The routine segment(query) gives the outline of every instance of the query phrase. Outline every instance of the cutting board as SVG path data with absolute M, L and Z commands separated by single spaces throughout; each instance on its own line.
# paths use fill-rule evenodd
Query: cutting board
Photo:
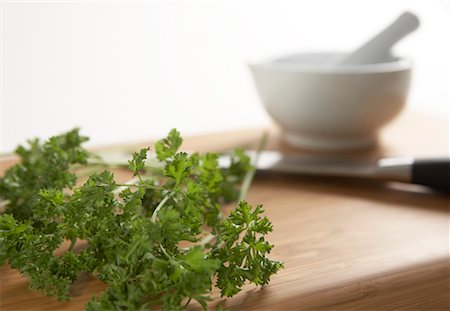
M 272 278 L 271 284 L 263 288 L 247 285 L 241 293 L 230 299 L 221 299 L 216 290 L 210 307 L 214 309 L 219 304 L 233 310 L 449 310 L 449 201 L 447 196 L 409 185 L 342 178 L 274 175 L 256 175 L 247 199 L 253 204 L 264 203 L 267 216 L 273 221 L 274 231 L 267 239 L 276 246 L 271 254 L 272 258 L 284 261 L 285 268 Z M 448 122 L 407 112 L 383 131 L 377 148 L 356 153 L 362 157 L 373 157 L 383 155 L 448 156 Z M 93 295 L 98 295 L 106 286 L 90 275 L 82 275 L 72 288 L 72 301 L 64 302 L 27 290 L 28 281 L 6 265 L 1 268 L 1 310 L 81 310 L 88 299 Z M 207 151 L 228 149 L 236 146 L 255 147 L 264 130 L 254 129 L 192 137 L 186 139 L 183 147 L 187 150 Z M 306 153 L 285 146 L 276 127 L 271 127 L 268 148 L 293 153 Z M 0 170 L 5 170 L 15 159 L 3 159 L 0 163 Z M 133 149 L 138 148 L 135 144 L 115 146 L 108 148 Z M 119 179 L 126 180 L 128 175 L 118 172 Z

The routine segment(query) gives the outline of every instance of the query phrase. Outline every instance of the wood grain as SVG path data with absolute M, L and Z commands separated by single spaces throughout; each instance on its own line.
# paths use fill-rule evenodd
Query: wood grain
M 219 304 L 235 310 L 449 310 L 449 197 L 414 186 L 341 178 L 300 177 L 276 175 L 258 175 L 249 193 L 248 200 L 252 203 L 263 203 L 268 217 L 273 221 L 274 231 L 268 238 L 276 246 L 270 256 L 285 261 L 285 269 L 272 278 L 270 285 L 260 289 L 248 284 L 242 293 L 228 300 L 221 300 L 216 290 L 210 307 L 214 309 Z M 363 158 L 384 155 L 412 155 L 421 156 L 448 155 L 448 123 L 444 120 L 440 121 L 420 115 L 406 113 L 383 132 L 378 148 L 357 153 Z M 69 302 L 61 302 L 28 290 L 27 280 L 6 265 L 1 268 L 1 310 L 82 310 L 85 302 L 93 295 L 98 294 L 106 287 L 92 276 L 82 275 L 72 288 L 73 299 Z M 239 145 L 254 146 L 262 131 L 256 129 L 187 138 L 184 148 L 191 150 L 209 150 L 226 149 Z M 272 127 L 269 148 L 283 150 L 287 152 L 303 152 L 286 147 L 280 140 L 277 129 Z M 14 159 L 0 161 L 0 169 L 7 167 Z M 119 174 L 119 178 L 124 179 L 128 177 Z

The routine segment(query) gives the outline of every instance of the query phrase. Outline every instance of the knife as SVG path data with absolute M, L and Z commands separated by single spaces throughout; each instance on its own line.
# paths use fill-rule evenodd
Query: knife
M 418 159 L 411 157 L 398 157 L 364 160 L 348 157 L 341 156 L 289 155 L 274 151 L 263 151 L 258 154 L 251 151 L 247 153 L 252 159 L 257 170 L 291 174 L 311 175 L 322 176 L 331 176 L 354 177 L 375 179 L 387 181 L 395 181 L 420 185 L 432 188 L 439 191 L 450 192 L 450 158 L 446 157 L 440 158 L 430 158 Z M 230 161 L 229 157 L 220 157 L 219 164 L 222 167 L 228 167 Z
M 289 174 L 323 176 L 350 177 L 365 178 L 389 181 L 394 181 L 415 184 L 425 186 L 438 191 L 450 193 L 450 157 L 420 159 L 411 157 L 394 157 L 374 159 L 364 159 L 346 156 L 297 155 L 293 154 L 286 154 L 276 151 L 262 151 L 260 152 L 250 151 L 245 152 L 251 159 L 257 171 L 263 171 Z M 99 154 L 107 163 L 120 165 L 126 163 L 129 158 L 129 154 L 117 152 L 108 152 Z M 219 166 L 223 168 L 228 168 L 231 160 L 229 156 L 223 155 L 219 157 Z M 160 164 L 151 154 L 148 160 L 156 166 Z

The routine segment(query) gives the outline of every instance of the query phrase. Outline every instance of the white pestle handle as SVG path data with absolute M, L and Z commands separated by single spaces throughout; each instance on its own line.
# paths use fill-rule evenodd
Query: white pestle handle
M 410 12 L 406 12 L 401 15 L 390 25 L 366 43 L 352 53 L 339 60 L 335 65 L 365 64 L 372 63 L 377 63 L 385 61 L 391 56 L 390 50 L 395 44 L 404 37 L 415 30 L 419 27 L 419 18 Z

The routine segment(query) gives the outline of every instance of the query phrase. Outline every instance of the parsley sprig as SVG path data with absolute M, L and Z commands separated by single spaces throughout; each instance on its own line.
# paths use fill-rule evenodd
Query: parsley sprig
M 64 300 L 70 299 L 69 288 L 82 271 L 91 273 L 107 284 L 107 289 L 98 297 L 92 298 L 86 306 L 86 310 L 145 310 L 162 308 L 166 310 L 183 310 L 194 300 L 206 308 L 214 281 L 223 296 L 234 296 L 247 281 L 261 286 L 268 283 L 272 275 L 282 268 L 282 263 L 266 258 L 273 246 L 266 241 L 265 235 L 273 230 L 270 222 L 263 214 L 262 206 L 253 207 L 242 199 L 227 218 L 222 213 L 222 205 L 238 198 L 240 185 L 253 171 L 250 160 L 241 149 L 232 153 L 230 167 L 226 170 L 219 168 L 217 153 L 202 154 L 178 152 L 183 140 L 178 131 L 172 130 L 168 136 L 155 144 L 156 157 L 160 162 L 157 170 L 147 164 L 148 148 L 135 152 L 127 165 L 134 175 L 133 180 L 125 184 L 116 183 L 112 172 L 106 170 L 93 173 L 83 185 L 76 187 L 77 176 L 73 171 L 74 167 L 89 167 L 90 154 L 80 146 L 86 139 L 76 129 L 61 135 L 55 136 L 43 143 L 38 140 L 29 141 L 29 149 L 21 146 L 16 150 L 22 161 L 8 170 L 0 181 L 0 195 L 6 208 L 0 216 L 0 264 L 8 263 L 29 278 L 31 288 Z M 60 255 L 56 255 L 64 241 L 69 241 L 69 247 Z

